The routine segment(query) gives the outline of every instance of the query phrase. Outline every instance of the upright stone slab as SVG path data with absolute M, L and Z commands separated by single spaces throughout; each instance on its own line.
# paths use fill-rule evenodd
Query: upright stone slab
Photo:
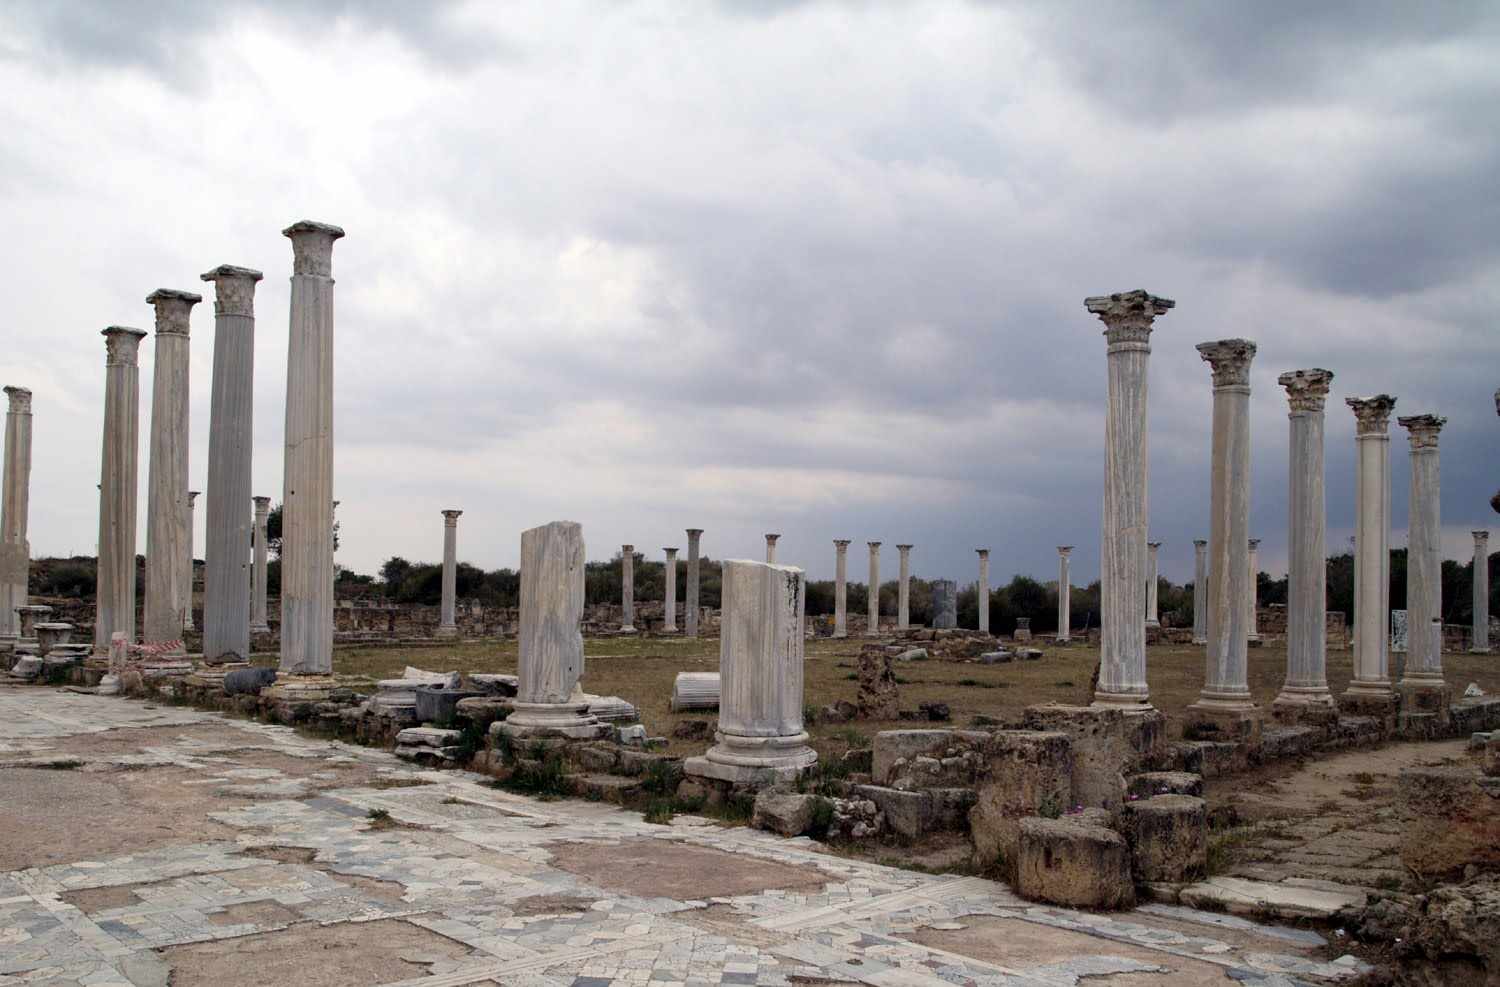
M 683 763 L 686 774 L 739 784 L 763 784 L 794 777 L 815 763 L 818 755 L 808 745 L 809 737 L 803 728 L 803 688 L 805 581 L 802 569 L 743 560 L 726 560 L 722 567 L 721 696 L 716 744 L 702 757 L 689 758 Z
M 584 673 L 583 643 L 580 628 L 584 605 L 585 548 L 580 524 L 559 520 L 521 533 L 518 656 L 519 685 L 513 712 L 498 728 L 512 738 L 550 738 L 595 739 L 603 736 L 611 729 L 590 713 L 578 685 Z
M 990 617 L 990 600 L 989 549 L 976 549 L 979 559 L 979 579 L 976 588 L 976 601 L 978 613 L 977 624 L 977 629 L 984 633 L 989 633 Z
M 621 558 L 622 582 L 622 622 L 621 631 L 627 633 L 634 633 L 636 629 L 633 624 L 634 616 L 634 580 L 633 576 L 634 548 L 633 544 L 623 544 Z
M 674 632 L 678 629 L 676 621 L 676 580 L 678 547 L 667 547 L 663 549 L 665 555 L 664 622 L 663 630 L 667 632 Z
M 268 616 L 268 521 L 271 498 L 266 496 L 255 496 L 253 500 L 254 509 L 253 514 L 254 562 L 251 622 L 249 628 L 252 633 L 269 633 L 271 629 Z
M 937 629 L 957 628 L 957 584 L 954 580 L 940 579 L 931 583 L 932 601 L 932 626 Z
M 1277 380 L 1288 394 L 1290 442 L 1289 559 L 1287 623 L 1287 670 L 1285 683 L 1274 704 L 1283 711 L 1296 711 L 1306 706 L 1330 707 L 1334 701 L 1326 680 L 1326 515 L 1324 485 L 1324 429 L 1325 401 L 1334 375 L 1329 371 L 1316 368 L 1283 373 Z
M 458 635 L 456 620 L 456 525 L 463 511 L 458 509 L 446 509 L 441 512 L 444 519 L 443 565 L 441 578 L 440 621 L 435 633 L 438 638 L 452 638 Z
M 107 656 L 112 633 L 119 631 L 132 643 L 136 634 L 136 526 L 138 499 L 139 398 L 138 348 L 146 332 L 133 328 L 113 326 L 103 330 L 107 348 L 105 402 L 101 470 L 94 654 Z
M 1074 546 L 1058 546 L 1059 559 L 1057 643 L 1068 643 L 1071 639 L 1071 603 L 1070 556 Z
M 1148 542 L 1148 562 L 1147 566 L 1148 580 L 1146 591 L 1147 607 L 1145 619 L 1145 623 L 1148 628 L 1160 627 L 1158 602 L 1159 588 L 1159 552 L 1162 542 Z
M 899 560 L 898 609 L 898 629 L 907 629 L 910 625 L 910 551 L 913 546 L 909 544 L 898 544 Z
M 1144 621 L 1147 523 L 1147 373 L 1153 320 L 1176 306 L 1174 301 L 1138 291 L 1086 298 L 1085 307 L 1104 323 L 1108 357 L 1108 400 L 1106 410 L 1106 449 L 1101 546 L 1101 642 L 1100 673 L 1094 703 L 1131 708 L 1150 708 L 1147 680 Z
M 1472 534 L 1474 541 L 1474 550 L 1472 564 L 1472 617 L 1471 654 L 1490 654 L 1489 633 L 1489 613 L 1488 530 L 1473 530 Z
M 685 603 L 685 632 L 687 637 L 696 639 L 699 635 L 699 618 L 700 540 L 703 529 L 685 529 L 689 539 L 688 552 Z
M 872 637 L 877 636 L 879 631 L 880 560 L 879 555 L 882 542 L 872 541 L 867 543 L 869 550 L 869 566 L 867 604 L 867 636 Z
M 848 635 L 847 622 L 847 550 L 850 543 L 849 539 L 835 539 L 836 557 L 835 592 L 835 625 L 832 637 L 845 639 Z
M 1247 620 L 1249 641 L 1260 641 L 1258 630 L 1258 550 L 1261 539 L 1251 538 L 1248 542 L 1248 563 L 1249 567 L 1247 591 L 1248 595 L 1248 615 Z
M 1355 712 L 1367 707 L 1385 708 L 1392 700 L 1386 616 L 1389 609 L 1389 534 L 1390 508 L 1389 419 L 1397 399 L 1383 393 L 1372 397 L 1345 399 L 1356 418 L 1356 484 L 1354 636 L 1353 678 L 1340 703 Z
M 251 593 L 250 549 L 252 542 L 252 470 L 255 324 L 254 295 L 261 271 L 223 264 L 200 277 L 215 284 L 215 332 L 210 407 L 209 460 L 206 496 L 203 655 L 209 665 L 248 661 Z M 283 511 L 283 544 L 288 529 Z
M 1193 543 L 1195 548 L 1195 559 L 1193 599 L 1193 629 L 1192 644 L 1204 646 L 1207 642 L 1207 615 L 1206 592 L 1207 568 L 1207 539 L 1195 539 Z
M 1447 420 L 1434 414 L 1399 417 L 1398 423 L 1408 430 L 1411 462 L 1410 475 L 1407 576 L 1409 651 L 1404 673 L 1397 687 L 1403 698 L 1403 713 L 1416 711 L 1436 713 L 1443 720 L 1447 714 L 1447 696 L 1442 667 L 1442 554 L 1440 515 L 1439 434 Z
M 19 636 L 19 618 L 14 608 L 28 605 L 29 559 L 28 526 L 32 428 L 32 392 L 24 387 L 8 386 L 4 388 L 8 400 L 4 444 L 3 488 L 0 492 L 0 642 L 14 642 Z
M 766 547 L 766 557 L 765 562 L 773 564 L 776 562 L 777 544 L 781 535 L 778 533 L 765 533 Z
M 187 535 L 186 554 L 184 560 L 184 584 L 187 588 L 187 605 L 184 610 L 183 630 L 187 631 L 195 629 L 194 614 L 195 556 L 195 502 L 201 491 L 189 490 L 187 494 L 186 504 L 187 524 Z
M 181 560 L 187 541 L 186 497 L 189 479 L 190 379 L 190 308 L 202 300 L 200 294 L 160 288 L 145 299 L 154 306 L 156 330 L 148 481 L 147 542 L 143 637 L 146 642 L 162 643 L 181 640 L 185 611 L 190 607 L 190 588 L 184 584 Z

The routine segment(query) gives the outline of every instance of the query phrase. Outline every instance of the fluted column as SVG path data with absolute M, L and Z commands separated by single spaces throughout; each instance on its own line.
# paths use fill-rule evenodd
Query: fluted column
M 700 540 L 703 529 L 686 529 L 689 541 L 687 567 L 687 581 L 685 595 L 685 635 L 690 638 L 697 638 L 699 634 L 699 616 Z
M 1207 540 L 1195 539 L 1193 543 L 1195 548 L 1195 559 L 1193 601 L 1193 628 L 1192 643 L 1196 645 L 1205 645 L 1207 641 L 1206 623 L 1207 619 L 1206 591 L 1207 569 Z
M 1071 603 L 1070 556 L 1074 546 L 1058 546 L 1059 560 L 1057 635 L 1056 639 L 1058 643 L 1068 643 L 1071 639 Z
M 989 562 L 990 549 L 976 549 L 979 559 L 979 578 L 977 586 L 977 603 L 978 615 L 977 626 L 978 630 L 985 633 L 989 633 L 990 587 Z
M 183 617 L 183 631 L 194 630 L 194 602 L 193 589 L 195 581 L 195 568 L 194 564 L 195 550 L 195 503 L 200 491 L 188 491 L 186 501 L 187 528 L 186 533 L 186 556 L 184 562 L 184 584 L 187 590 L 187 599 Z
M 633 574 L 634 548 L 633 544 L 623 544 L 622 548 L 621 563 L 622 587 L 622 632 L 632 633 L 636 630 L 633 625 L 634 611 L 634 579 Z
M 1397 398 L 1383 394 L 1370 397 L 1345 399 L 1356 417 L 1356 513 L 1353 678 L 1343 697 L 1353 701 L 1390 699 L 1392 685 L 1389 674 L 1389 642 L 1387 628 L 1389 605 L 1389 538 L 1390 512 L 1389 419 Z
M 216 285 L 215 330 L 211 394 L 206 518 L 203 635 L 203 659 L 210 664 L 248 660 L 251 581 L 249 553 L 253 535 L 250 509 L 253 433 L 254 351 L 254 295 L 261 272 L 223 264 L 201 276 Z M 287 529 L 283 512 L 283 543 Z
M 145 331 L 113 325 L 103 331 L 107 349 L 103 440 L 102 447 L 94 651 L 98 655 L 108 655 L 110 636 L 117 631 L 125 634 L 128 643 L 136 640 L 136 527 L 138 496 L 139 392 L 138 348 Z
M 1285 683 L 1276 701 L 1276 706 L 1330 705 L 1334 702 L 1326 681 L 1326 513 L 1324 483 L 1324 434 L 1325 402 L 1334 374 L 1329 371 L 1317 368 L 1284 373 L 1277 379 L 1289 397 L 1289 552 L 1287 612 L 1287 670 Z
M 457 521 L 464 511 L 456 509 L 446 509 L 441 511 L 444 521 L 443 561 L 442 566 L 440 606 L 440 621 L 434 635 L 439 638 L 452 638 L 457 636 L 458 630 L 456 623 L 456 531 Z
M 781 536 L 779 533 L 765 533 L 766 545 L 766 563 L 771 564 L 776 563 L 777 542 Z
M 1085 307 L 1104 323 L 1107 343 L 1108 399 L 1106 409 L 1106 449 L 1101 546 L 1101 641 L 1100 674 L 1093 702 L 1102 705 L 1150 707 L 1146 672 L 1144 583 L 1147 529 L 1147 376 L 1153 320 L 1169 311 L 1176 302 L 1140 291 L 1086 298 Z
M 266 633 L 270 631 L 268 616 L 268 520 L 271 498 L 266 496 L 257 496 L 253 498 L 254 507 L 253 518 L 254 560 L 251 622 L 249 628 L 251 632 Z
M 1162 542 L 1148 542 L 1148 561 L 1147 565 L 1148 579 L 1146 590 L 1146 597 L 1147 605 L 1145 623 L 1147 627 L 1160 627 L 1158 602 L 1159 588 L 1159 550 Z
M 678 547 L 667 547 L 663 549 L 665 556 L 664 617 L 663 631 L 673 632 L 677 631 L 676 614 L 676 578 Z
M 1490 653 L 1489 636 L 1488 530 L 1476 530 L 1471 532 L 1474 540 L 1474 552 L 1472 566 L 1472 618 L 1471 653 L 1486 654 Z
M 0 492 L 0 640 L 14 641 L 19 635 L 19 620 L 14 608 L 28 605 L 29 557 L 28 525 L 32 430 L 32 392 L 24 387 L 8 386 L 4 390 L 8 398 L 4 444 L 4 465 L 3 488 Z
M 1399 417 L 1397 422 L 1409 431 L 1410 477 L 1407 577 L 1407 597 L 1409 634 L 1408 655 L 1400 685 L 1403 691 L 1413 688 L 1428 690 L 1443 688 L 1442 651 L 1442 561 L 1440 515 L 1439 434 L 1447 420 L 1434 414 Z
M 148 483 L 147 544 L 142 637 L 147 642 L 179 641 L 191 594 L 182 581 L 181 557 L 187 540 L 185 507 L 189 467 L 189 380 L 190 310 L 203 299 L 196 293 L 160 288 L 145 299 L 154 306 L 156 327 Z
M 898 544 L 899 560 L 898 607 L 898 629 L 905 629 L 909 627 L 910 591 L 910 551 L 913 546 L 909 544 Z
M 1247 618 L 1248 634 L 1248 641 L 1259 641 L 1260 637 L 1258 633 L 1258 549 L 1261 539 L 1253 538 L 1248 540 L 1248 566 L 1247 603 L 1249 612 Z
M 294 266 L 291 282 L 281 567 L 281 672 L 325 676 L 332 672 L 334 561 L 333 472 L 334 458 L 333 350 L 334 336 L 331 255 L 335 241 L 345 233 L 338 227 L 303 220 L 282 231 L 293 242 Z
M 1189 715 L 1218 722 L 1250 722 L 1256 709 L 1249 690 L 1247 653 L 1249 589 L 1246 584 L 1250 569 L 1247 537 L 1250 481 L 1249 368 L 1256 351 L 1255 343 L 1240 338 L 1198 344 L 1200 354 L 1213 370 L 1212 440 L 1206 672 L 1201 698 L 1189 707 Z
M 881 542 L 872 541 L 867 543 L 869 548 L 869 588 L 867 596 L 867 636 L 873 637 L 879 634 L 880 552 Z
M 851 540 L 843 539 L 835 539 L 836 555 L 835 596 L 835 622 L 833 637 L 844 638 L 848 637 L 847 624 L 847 549 Z

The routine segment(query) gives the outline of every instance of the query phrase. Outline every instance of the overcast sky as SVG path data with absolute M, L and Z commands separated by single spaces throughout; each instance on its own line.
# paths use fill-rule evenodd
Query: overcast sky
M 1278 373 L 1316 365 L 1336 372 L 1327 425 L 1329 550 L 1345 547 L 1353 523 L 1353 419 L 1343 397 L 1389 391 L 1400 414 L 1441 413 L 1444 549 L 1466 559 L 1500 477 L 1494 391 L 1500 384 L 1500 7 L 1492 3 L 614 3 L 13 1 L 0 6 L 0 208 L 6 218 L 2 380 L 36 392 L 30 535 L 33 555 L 95 552 L 106 324 L 153 326 L 145 296 L 158 286 L 203 292 L 192 326 L 192 488 L 205 487 L 213 326 L 211 290 L 197 275 L 223 262 L 258 268 L 254 491 L 281 500 L 290 246 L 278 230 L 303 217 L 336 224 L 336 472 L 345 566 L 370 573 L 389 555 L 440 559 L 443 508 L 460 508 L 459 557 L 485 567 L 516 564 L 521 529 L 558 518 L 580 521 L 594 559 L 630 541 L 654 559 L 697 526 L 712 557 L 760 557 L 763 531 L 782 531 L 780 559 L 831 577 L 834 538 L 852 538 L 850 576 L 863 579 L 866 540 L 884 540 L 886 576 L 896 573 L 895 542 L 914 542 L 917 574 L 973 579 L 976 546 L 992 547 L 996 584 L 1018 571 L 1055 578 L 1057 544 L 1075 543 L 1074 581 L 1097 579 L 1105 400 L 1105 343 L 1083 297 L 1140 287 L 1178 302 L 1157 324 L 1150 367 L 1150 513 L 1165 576 L 1185 580 L 1208 520 L 1210 377 L 1193 344 L 1232 335 L 1254 339 L 1252 525 L 1266 570 L 1285 571 L 1287 419 Z M 1408 478 L 1406 434 L 1392 423 L 1393 545 L 1404 545 Z M 142 343 L 139 543 L 143 551 L 153 339 Z

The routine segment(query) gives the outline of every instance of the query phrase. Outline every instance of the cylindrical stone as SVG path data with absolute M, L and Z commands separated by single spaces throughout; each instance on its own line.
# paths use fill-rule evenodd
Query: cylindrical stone
M 902 545 L 898 543 L 899 561 L 898 607 L 898 629 L 904 629 L 909 627 L 910 594 L 910 551 L 913 546 L 909 544 Z
M 634 616 L 634 579 L 633 575 L 634 549 L 633 544 L 623 544 L 622 548 L 621 561 L 622 589 L 622 622 L 621 631 L 626 632 L 634 632 L 633 620 Z
M 139 392 L 138 347 L 146 332 L 132 328 L 113 326 L 103 330 L 107 347 L 106 380 L 101 472 L 94 653 L 108 655 L 111 634 L 118 631 L 125 634 L 127 641 L 135 642 L 136 556 L 136 527 L 138 496 Z
M 13 640 L 19 636 L 19 617 L 14 608 L 28 605 L 29 557 L 28 524 L 32 434 L 32 392 L 24 387 L 8 386 L 4 390 L 8 398 L 4 444 L 4 463 L 3 486 L 0 490 L 0 639 Z
M 1206 594 L 1207 566 L 1207 539 L 1195 539 L 1193 543 L 1195 548 L 1195 558 L 1193 600 L 1193 629 L 1192 644 L 1203 645 L 1207 643 L 1207 617 Z
M 268 520 L 271 498 L 266 496 L 255 496 L 253 500 L 253 518 L 254 559 L 252 605 L 250 628 L 251 632 L 266 633 L 270 631 L 268 612 Z
M 1447 419 L 1429 414 L 1398 418 L 1398 423 L 1408 430 L 1410 449 L 1410 478 L 1407 575 L 1407 602 L 1409 635 L 1408 656 L 1400 685 L 1442 686 L 1443 678 L 1441 655 L 1442 639 L 1442 565 L 1440 508 L 1439 434 Z
M 765 533 L 766 545 L 766 563 L 771 564 L 776 563 L 777 543 L 781 535 L 777 533 Z
M 848 637 L 847 624 L 847 549 L 851 540 L 837 538 L 834 542 L 836 550 L 835 597 L 835 622 L 833 637 L 844 638 Z
M 1259 641 L 1258 626 L 1258 550 L 1260 539 L 1248 539 L 1248 562 L 1249 566 L 1247 588 L 1248 596 L 1247 600 L 1248 614 L 1247 618 L 1248 640 Z
M 1147 607 L 1145 621 L 1148 627 L 1160 627 L 1158 602 L 1159 578 L 1159 550 L 1162 542 L 1148 542 L 1148 562 L 1147 566 L 1148 578 L 1146 590 Z
M 990 587 L 989 564 L 989 549 L 976 549 L 979 559 L 979 579 L 976 587 L 977 623 L 977 628 L 980 632 L 989 633 Z
M 522 532 L 521 540 L 518 656 L 519 701 L 536 704 L 569 704 L 585 669 L 580 623 L 583 616 L 585 551 L 581 525 L 560 520 Z
M 1471 652 L 1478 654 L 1490 653 L 1489 636 L 1489 615 L 1488 530 L 1474 530 L 1472 534 L 1474 541 L 1474 552 L 1472 564 L 1472 621 Z
M 663 548 L 665 556 L 664 617 L 664 631 L 677 631 L 676 614 L 676 579 L 678 548 L 674 547 Z
M 1058 546 L 1059 560 L 1057 632 L 1056 640 L 1061 644 L 1071 641 L 1071 595 L 1070 572 L 1070 555 L 1074 546 Z
M 186 501 L 187 526 L 186 555 L 184 561 L 184 584 L 187 589 L 187 604 L 184 610 L 184 620 L 183 627 L 185 631 L 194 629 L 194 598 L 193 593 L 195 581 L 195 503 L 200 491 L 188 491 Z
M 1287 625 L 1287 670 L 1285 683 L 1276 703 L 1330 705 L 1333 701 L 1326 678 L 1326 514 L 1324 480 L 1324 436 L 1325 402 L 1333 376 L 1332 372 L 1318 368 L 1281 374 L 1278 380 L 1289 396 L 1289 515 Z
M 1362 697 L 1382 699 L 1392 694 L 1389 667 L 1389 642 L 1386 626 L 1389 603 L 1389 536 L 1390 514 L 1389 419 L 1397 399 L 1383 393 L 1372 397 L 1345 399 L 1356 417 L 1356 486 L 1354 636 L 1353 678 L 1345 695 L 1357 699 Z
M 456 614 L 456 531 L 457 521 L 464 511 L 456 509 L 446 509 L 441 512 L 444 518 L 443 564 L 441 580 L 440 621 L 435 634 L 439 637 L 453 637 L 457 635 Z
M 932 627 L 936 629 L 948 629 L 957 627 L 957 585 L 953 580 L 940 579 L 931 581 L 932 603 Z
M 881 542 L 873 541 L 868 543 L 869 551 L 869 567 L 867 603 L 867 636 L 874 637 L 879 633 L 880 553 Z
M 699 566 L 701 529 L 685 529 L 689 539 L 686 584 L 684 607 L 685 611 L 685 635 L 690 638 L 697 638 L 699 634 Z
M 154 306 L 156 327 L 148 481 L 146 576 L 142 635 L 145 642 L 162 643 L 181 640 L 185 612 L 190 606 L 190 588 L 184 584 L 181 560 L 187 541 L 186 496 L 189 478 L 190 396 L 189 380 L 190 310 L 203 298 L 195 293 L 160 288 L 145 299 Z

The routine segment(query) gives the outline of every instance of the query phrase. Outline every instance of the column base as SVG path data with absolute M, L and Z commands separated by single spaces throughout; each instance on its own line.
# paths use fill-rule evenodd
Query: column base
M 434 631 L 434 637 L 440 639 L 449 639 L 458 637 L 458 630 L 456 625 L 441 625 Z
M 259 633 L 270 633 L 272 629 L 268 623 L 263 623 L 261 624 L 251 624 L 249 628 L 250 633 L 254 634 Z
M 289 703 L 326 701 L 339 686 L 333 675 L 307 674 L 279 675 L 275 684 L 265 689 L 262 694 L 277 702 Z
M 1452 700 L 1452 691 L 1441 678 L 1422 678 L 1408 677 L 1397 684 L 1395 692 L 1400 701 L 1400 711 L 1403 718 L 1415 714 L 1435 714 L 1446 723 L 1448 716 L 1448 708 Z
M 538 739 L 555 738 L 579 740 L 601 739 L 610 733 L 611 727 L 588 712 L 588 703 L 571 702 L 554 704 L 518 702 L 514 703 L 513 712 L 499 726 L 501 732 L 514 739 Z
M 1144 623 L 1145 628 L 1160 628 L 1160 624 L 1159 620 L 1153 619 L 1147 619 Z
M 623 625 L 619 630 L 620 633 L 625 634 L 632 634 L 637 633 L 637 629 L 632 625 Z
M 1332 694 L 1326 689 L 1309 689 L 1297 687 L 1286 687 L 1273 702 L 1271 708 L 1272 717 L 1278 722 L 1291 725 L 1305 723 L 1327 725 L 1337 720 L 1338 707 Z
M 1131 693 L 1107 692 L 1101 689 L 1095 692 L 1091 706 L 1095 708 L 1106 708 L 1119 709 L 1127 714 L 1155 712 L 1155 708 L 1149 700 L 1149 694 L 1145 692 Z
M 1492 649 L 1488 647 L 1483 647 L 1481 648 L 1470 648 L 1468 652 L 1469 654 L 1480 655 L 1487 655 L 1492 653 Z
M 848 635 L 847 631 L 836 631 L 831 634 L 831 638 L 836 639 L 847 639 L 849 635 Z
M 230 672 L 250 667 L 250 662 L 232 662 L 213 665 L 200 665 L 185 677 L 185 681 L 188 685 L 205 688 L 216 689 L 223 692 L 224 680 Z
M 1194 636 L 1191 640 L 1191 644 L 1195 646 L 1206 646 L 1208 642 L 1206 637 L 1202 637 Z
M 111 696 L 120 694 L 122 690 L 121 682 L 118 676 L 113 674 L 105 674 L 100 680 L 96 687 L 96 694 Z
M 1256 742 L 1260 736 L 1264 712 L 1247 697 L 1239 698 L 1206 696 L 1187 707 L 1184 717 L 1184 736 L 1195 735 L 1192 739 Z
M 704 756 L 689 758 L 682 763 L 685 774 L 745 785 L 759 786 L 794 780 L 817 763 L 817 753 L 806 744 L 810 736 L 805 732 L 790 736 L 744 736 L 721 732 L 716 733 L 716 743 Z

